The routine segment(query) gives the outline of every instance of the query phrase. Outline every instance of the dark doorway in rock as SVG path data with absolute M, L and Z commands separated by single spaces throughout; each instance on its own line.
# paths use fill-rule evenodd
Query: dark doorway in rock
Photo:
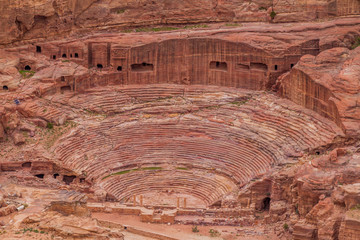
M 35 177 L 42 179 L 44 178 L 44 174 L 36 174 Z
M 3 90 L 8 90 L 8 86 L 4 85 L 3 88 Z
M 71 53 L 70 56 L 71 59 L 73 57 Z
M 27 71 L 30 71 L 31 69 L 32 68 L 28 65 L 26 65 L 24 69 Z
M 78 53 L 75 53 L 74 56 L 76 58 L 80 57 L 79 56 Z
M 62 58 L 67 58 L 67 56 L 64 52 L 64 54 L 62 54 Z
M 294 64 L 291 64 L 291 68 L 295 67 L 294 66 Z
M 270 203 L 271 199 L 268 197 L 267 197 L 263 199 L 261 206 L 261 210 L 264 211 L 268 211 L 270 208 Z
M 57 174 L 56 172 L 53 176 L 55 179 L 59 176 L 58 172 Z
M 63 76 L 61 76 L 61 81 L 65 82 L 65 77 Z
M 64 175 L 63 177 L 63 181 L 68 185 L 73 182 L 73 181 L 76 177 L 77 176 L 71 175 L 72 176 Z
M 151 64 L 143 62 L 142 64 L 132 64 L 131 66 L 131 70 L 135 72 L 142 72 L 153 71 L 154 69 L 154 68 L 153 64 Z
M 277 72 L 278 69 L 278 65 L 275 65 L 274 68 Z
M 30 162 L 26 162 L 22 164 L 22 167 L 25 168 L 31 168 L 32 163 Z
M 226 62 L 212 61 L 210 63 L 210 69 L 217 70 L 227 71 L 227 64 Z
M 97 68 L 100 69 L 104 68 L 103 67 L 103 65 L 101 64 L 97 64 Z
M 117 71 L 122 71 L 122 66 L 118 66 L 117 69 Z
M 36 46 L 36 52 L 41 53 L 42 49 L 41 50 L 41 46 Z
M 56 59 L 56 55 L 54 55 L 51 57 L 55 60 Z
M 64 86 L 62 87 L 61 87 L 60 91 L 61 89 L 61 92 L 67 91 L 71 91 L 71 86 Z

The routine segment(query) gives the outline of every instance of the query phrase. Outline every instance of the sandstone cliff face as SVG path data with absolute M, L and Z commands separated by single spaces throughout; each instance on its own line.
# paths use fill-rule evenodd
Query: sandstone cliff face
M 114 0 L 110 1 L 102 0 L 42 0 L 18 1 L 0 0 L 0 13 L 3 17 L 0 26 L 0 44 L 5 44 L 21 40 L 49 38 L 68 35 L 71 33 L 88 31 L 92 29 L 104 29 L 116 27 L 123 29 L 130 27 L 149 25 L 182 24 L 205 22 L 227 22 L 231 21 L 248 22 L 264 22 L 268 21 L 285 22 L 309 21 L 330 16 L 360 14 L 360 5 L 357 0 L 351 0 L 343 1 L 315 0 L 309 1 L 277 0 L 235 1 L 207 0 L 193 1 L 189 0 L 179 1 L 163 0 L 159 1 L 143 0 L 139 1 L 131 0 L 124 1 Z M 269 13 L 273 10 L 278 13 L 272 21 Z
M 360 47 L 352 51 L 344 48 L 334 48 L 323 52 L 316 56 L 305 55 L 289 74 L 281 80 L 282 82 L 281 94 L 286 97 L 299 104 L 313 110 L 334 121 L 350 136 L 357 137 L 360 135 L 360 109 L 359 104 L 360 80 L 359 76 L 360 70 L 359 66 L 360 62 Z

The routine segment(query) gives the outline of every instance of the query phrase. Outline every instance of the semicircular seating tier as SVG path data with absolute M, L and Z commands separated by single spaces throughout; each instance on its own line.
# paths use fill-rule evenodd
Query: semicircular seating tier
M 309 110 L 296 105 L 289 101 L 264 92 L 253 92 L 218 88 L 208 91 L 181 85 L 169 87 L 161 86 L 103 88 L 103 95 L 95 98 L 96 93 L 78 94 L 70 99 L 69 104 L 73 104 L 85 109 L 106 109 L 99 115 L 88 119 L 86 123 L 74 129 L 67 135 L 60 139 L 54 150 L 58 158 L 67 167 L 79 173 L 86 173 L 87 179 L 98 185 L 118 199 L 128 199 L 134 194 L 142 194 L 151 191 L 172 190 L 177 192 L 191 195 L 200 199 L 209 206 L 231 191 L 248 183 L 251 179 L 263 175 L 274 166 L 297 158 L 304 152 L 327 144 L 342 132 L 334 123 Z M 115 104 L 118 109 L 107 107 L 102 98 L 107 98 L 107 102 L 122 102 L 121 106 Z M 160 94 L 159 90 L 179 93 L 170 98 L 164 98 L 165 94 Z M 149 96 L 144 100 L 134 99 L 134 94 L 140 96 Z M 61 97 L 52 100 L 61 102 Z M 90 101 L 86 100 L 88 96 L 93 97 Z

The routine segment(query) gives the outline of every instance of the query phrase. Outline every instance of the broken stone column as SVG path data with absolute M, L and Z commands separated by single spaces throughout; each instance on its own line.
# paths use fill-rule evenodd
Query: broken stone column
M 143 206 L 143 195 L 140 195 L 140 206 Z

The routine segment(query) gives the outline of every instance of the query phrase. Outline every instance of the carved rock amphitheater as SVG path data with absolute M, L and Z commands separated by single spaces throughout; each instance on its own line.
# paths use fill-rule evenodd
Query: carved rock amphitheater
M 0 12 L 4 17 L 0 23 L 0 239 L 192 239 L 196 240 L 215 239 L 323 239 L 360 240 L 360 46 L 360 2 L 356 0 L 318 0 L 190 1 L 177 1 L 33 0 L 29 2 L 0 0 Z

